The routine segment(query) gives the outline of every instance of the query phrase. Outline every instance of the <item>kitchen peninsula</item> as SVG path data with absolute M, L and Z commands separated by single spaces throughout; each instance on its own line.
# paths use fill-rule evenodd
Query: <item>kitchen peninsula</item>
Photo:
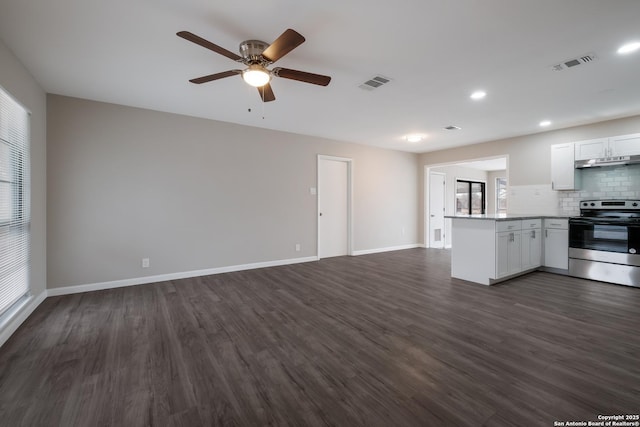
M 568 219 L 564 217 L 555 217 L 535 215 L 500 214 L 488 215 L 444 216 L 452 220 L 452 240 L 451 273 L 452 277 L 486 285 L 491 285 L 540 268 L 565 275 L 568 268 Z

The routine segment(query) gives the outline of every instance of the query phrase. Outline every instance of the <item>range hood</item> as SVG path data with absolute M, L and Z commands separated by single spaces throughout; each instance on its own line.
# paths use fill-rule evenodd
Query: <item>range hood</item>
M 622 156 L 601 158 L 586 160 L 575 160 L 575 168 L 579 169 L 586 168 L 594 167 L 613 166 L 635 164 L 640 163 L 640 155 L 636 155 L 632 156 Z

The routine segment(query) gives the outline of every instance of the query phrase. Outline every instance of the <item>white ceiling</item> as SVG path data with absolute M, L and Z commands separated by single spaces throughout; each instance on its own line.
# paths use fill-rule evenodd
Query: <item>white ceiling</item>
M 622 43 L 640 39 L 640 0 L 400 0 L 396 2 L 278 0 L 216 2 L 209 0 L 63 0 L 0 0 L 0 38 L 18 57 L 47 92 L 340 140 L 414 152 L 422 152 L 543 131 L 537 124 L 544 119 L 553 120 L 552 129 L 640 114 L 640 53 L 622 56 L 615 52 Z M 260 39 L 270 43 L 287 28 L 294 28 L 308 40 L 274 65 L 329 75 L 334 79 L 327 88 L 279 78 L 271 83 L 278 100 L 262 105 L 256 92 L 237 76 L 201 85 L 190 84 L 188 79 L 239 67 L 232 61 L 174 35 L 186 29 L 235 53 L 241 40 Z M 596 53 L 597 61 L 560 72 L 550 70 L 553 64 L 589 53 Z M 372 93 L 358 88 L 361 83 L 378 74 L 393 80 Z M 407 143 L 403 137 L 411 132 L 428 135 L 421 143 Z M 481 88 L 489 93 L 482 102 L 469 99 L 470 92 Z M 454 124 L 463 129 L 448 132 L 442 127 Z

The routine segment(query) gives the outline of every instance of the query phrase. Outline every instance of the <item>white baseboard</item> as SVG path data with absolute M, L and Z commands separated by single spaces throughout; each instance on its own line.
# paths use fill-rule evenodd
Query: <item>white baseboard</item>
M 424 247 L 424 245 L 419 244 L 412 244 L 390 247 L 372 249 L 353 251 L 352 255 L 355 256 L 370 254 L 392 251 Z
M 54 288 L 48 289 L 48 296 L 56 296 L 101 290 L 138 285 L 202 276 L 238 271 L 269 267 L 301 263 L 316 261 L 319 259 L 316 255 L 309 257 L 304 257 L 246 264 L 229 266 L 207 269 L 173 273 L 151 276 L 88 284 Z
M 18 328 L 47 297 L 47 291 L 45 290 L 38 295 L 29 297 L 21 306 L 12 311 L 3 314 L 4 321 L 0 326 L 0 348 Z

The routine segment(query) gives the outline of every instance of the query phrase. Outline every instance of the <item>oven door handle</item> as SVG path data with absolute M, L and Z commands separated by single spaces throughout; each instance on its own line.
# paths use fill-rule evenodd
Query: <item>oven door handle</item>
M 612 222 L 604 220 L 586 220 L 574 219 L 570 219 L 569 222 L 570 225 L 605 225 L 627 227 L 631 225 L 619 222 Z
M 595 223 L 595 221 L 584 220 L 578 219 L 570 219 L 569 222 L 570 225 L 590 225 Z

